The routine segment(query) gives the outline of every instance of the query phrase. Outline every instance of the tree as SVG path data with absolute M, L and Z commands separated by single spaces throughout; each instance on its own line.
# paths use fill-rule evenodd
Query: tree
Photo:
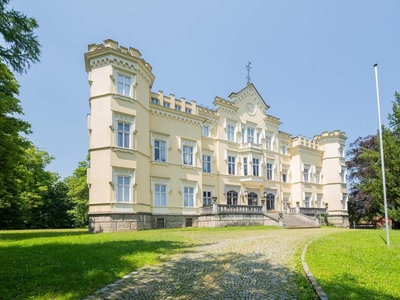
M 68 196 L 72 204 L 73 208 L 69 212 L 74 222 L 74 227 L 84 227 L 88 225 L 88 213 L 89 191 L 87 183 L 87 170 L 89 167 L 89 157 L 87 157 L 86 160 L 79 162 L 78 166 L 73 172 L 72 176 L 66 178 L 65 181 L 68 186 Z
M 379 212 L 379 210 L 375 203 L 376 199 L 370 194 L 365 192 L 364 188 L 367 181 L 377 176 L 376 169 L 372 167 L 370 158 L 368 154 L 378 152 L 377 135 L 369 135 L 371 136 L 357 138 L 357 140 L 350 144 L 350 148 L 347 153 L 348 159 L 346 163 L 348 171 L 348 178 L 350 183 L 349 200 L 348 206 L 350 222 L 358 222 L 363 218 L 372 221 L 374 216 Z
M 67 212 L 72 207 L 67 197 L 67 186 L 62 182 L 60 182 L 58 174 L 46 170 L 47 166 L 54 158 L 45 151 L 40 150 L 32 145 L 25 151 L 24 162 L 22 167 L 24 179 L 21 195 L 21 205 L 25 227 L 30 228 L 54 228 L 69 227 L 73 224 Z
M 348 153 L 349 159 L 347 163 L 349 178 L 351 185 L 349 197 L 349 213 L 351 219 L 357 221 L 361 218 L 366 218 L 373 221 L 376 216 L 383 216 L 384 212 L 381 163 L 379 140 L 376 135 L 363 138 L 358 138 L 355 142 L 351 144 Z M 393 101 L 393 109 L 389 116 L 389 128 L 383 127 L 383 142 L 385 165 L 385 172 L 388 210 L 388 214 L 393 223 L 393 228 L 400 228 L 400 94 L 395 93 L 395 101 Z
M 30 125 L 26 122 L 20 119 L 17 115 L 23 115 L 23 111 L 19 101 L 16 97 L 19 92 L 19 85 L 14 76 L 7 66 L 8 65 L 16 72 L 20 74 L 30 68 L 31 64 L 39 61 L 40 49 L 40 45 L 34 31 L 38 26 L 36 21 L 12 9 L 7 11 L 8 0 L 0 0 L 0 32 L 2 39 L 2 43 L 0 43 L 0 171 L 0 228 L 20 228 L 24 226 L 21 208 L 20 197 L 22 191 L 23 175 L 23 169 L 19 167 L 23 164 L 23 159 L 26 149 L 31 145 L 25 136 L 30 133 Z
M 33 18 L 28 17 L 21 13 L 12 9 L 7 10 L 7 6 L 10 1 L 8 0 L 0 0 L 0 33 L 2 36 L 4 43 L 0 43 L 0 58 L 16 72 L 20 74 L 29 69 L 32 63 L 39 62 L 40 50 L 40 44 L 36 35 L 35 37 L 34 30 L 39 27 L 37 21 Z
M 16 201 L 18 201 L 21 190 L 22 178 L 22 171 L 20 167 L 22 163 L 25 150 L 29 147 L 30 143 L 22 134 L 30 134 L 30 125 L 16 116 L 16 114 L 23 115 L 23 111 L 19 101 L 16 97 L 19 91 L 19 86 L 14 76 L 4 64 L 0 62 L 0 171 L 0 214 L 3 216 L 8 216 L 8 218 L 2 217 L 0 221 L 0 228 L 20 227 L 17 216 L 19 213 L 18 205 L 16 205 Z

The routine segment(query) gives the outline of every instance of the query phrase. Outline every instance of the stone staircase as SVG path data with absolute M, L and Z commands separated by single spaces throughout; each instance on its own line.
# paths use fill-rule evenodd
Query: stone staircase
M 295 215 L 283 214 L 283 227 L 287 229 L 293 229 L 314 228 L 319 228 L 322 226 L 314 224 L 303 219 Z M 279 218 L 279 214 L 277 213 L 267 213 L 265 215 L 274 220 L 278 222 Z

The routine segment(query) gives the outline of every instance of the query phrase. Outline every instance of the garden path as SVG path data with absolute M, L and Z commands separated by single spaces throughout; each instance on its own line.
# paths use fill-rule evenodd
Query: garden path
M 171 257 L 168 261 L 154 266 L 144 267 L 126 276 L 122 279 L 101 289 L 86 299 L 298 299 L 299 291 L 296 281 L 298 274 L 295 260 L 298 259 L 299 251 L 312 239 L 330 233 L 330 230 L 322 229 L 300 229 L 287 230 L 224 231 L 181 231 L 189 239 L 195 241 L 195 246 Z

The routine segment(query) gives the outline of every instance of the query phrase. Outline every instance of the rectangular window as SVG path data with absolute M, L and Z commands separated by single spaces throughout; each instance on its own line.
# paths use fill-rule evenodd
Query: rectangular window
M 212 205 L 212 196 L 211 191 L 204 191 L 203 194 L 203 206 L 208 206 Z
M 339 156 L 341 157 L 345 157 L 345 151 L 344 147 L 341 146 L 339 149 Z
M 317 169 L 316 173 L 315 177 L 316 175 L 315 181 L 316 179 L 316 183 L 320 184 L 321 182 L 321 172 L 322 171 L 318 170 Z
M 175 105 L 175 110 L 181 111 L 181 106 L 177 105 Z
M 306 195 L 305 198 L 304 203 L 305 201 L 305 206 L 306 208 L 310 208 L 311 207 L 310 205 L 310 201 L 311 197 L 308 195 Z
M 155 200 L 154 205 L 157 206 L 165 206 L 167 205 L 166 200 L 166 186 L 164 185 L 155 185 Z
M 241 139 L 242 143 L 245 143 L 245 129 L 242 129 L 241 132 Z
M 186 165 L 193 165 L 193 147 L 189 146 L 183 146 L 183 164 Z
M 243 159 L 243 172 L 244 176 L 247 176 L 248 174 L 248 159 L 249 158 L 245 157 Z
M 160 104 L 158 99 L 154 98 L 151 98 L 151 102 L 154 104 L 160 105 L 158 104 Z
M 161 141 L 155 140 L 154 143 L 154 160 L 157 161 L 166 162 L 166 143 L 165 141 Z
M 120 202 L 130 202 L 130 177 L 126 176 L 118 176 L 117 179 L 117 201 Z
M 267 180 L 273 180 L 273 164 L 271 163 L 267 163 L 266 166 L 266 174 Z
M 193 218 L 186 218 L 185 225 L 185 227 L 192 227 L 193 225 Z
M 235 175 L 235 157 L 229 156 L 228 157 L 228 174 L 233 175 Z
M 230 141 L 234 141 L 234 135 L 235 127 L 233 126 L 228 125 L 227 128 L 227 140 Z
M 187 109 L 186 107 L 185 112 L 191 114 L 192 112 L 192 110 L 188 108 Z
M 127 96 L 131 96 L 130 93 L 130 86 L 131 82 L 130 81 L 130 77 L 127 77 L 122 75 L 118 75 L 118 94 L 119 94 Z
M 165 218 L 157 218 L 156 221 L 156 228 L 165 228 Z
M 129 148 L 130 146 L 130 124 L 118 122 L 117 125 L 117 132 L 118 138 L 117 145 L 118 147 Z
M 281 153 L 284 155 L 288 154 L 287 153 L 287 146 L 281 146 Z
M 170 108 L 170 103 L 168 102 L 163 102 L 163 106 L 169 108 Z
M 347 194 L 342 194 L 342 210 L 346 210 L 347 209 L 346 205 L 347 199 Z
M 309 182 L 309 166 L 305 166 L 303 172 L 303 178 L 305 182 Z
M 190 187 L 184 187 L 184 207 L 194 207 L 194 188 Z
M 257 159 L 253 158 L 253 176 L 259 176 L 259 159 Z
M 288 170 L 286 169 L 282 169 L 282 173 L 281 174 L 282 178 L 282 182 L 288 182 L 288 178 L 287 176 Z
M 210 136 L 210 130 L 209 126 L 204 125 L 203 128 L 203 136 L 208 137 Z
M 317 206 L 318 208 L 322 208 L 322 197 L 318 197 L 317 202 Z
M 271 150 L 272 152 L 272 137 L 267 135 L 265 138 L 266 144 L 266 148 L 267 150 Z
M 261 139 L 261 135 L 260 132 L 257 132 L 256 137 L 256 144 L 260 144 Z
M 254 143 L 254 128 L 247 128 L 247 142 L 250 143 Z
M 203 162 L 203 172 L 207 173 L 211 173 L 211 156 L 205 155 L 202 156 Z
M 340 177 L 341 183 L 346 183 L 345 169 L 343 168 L 341 168 Z

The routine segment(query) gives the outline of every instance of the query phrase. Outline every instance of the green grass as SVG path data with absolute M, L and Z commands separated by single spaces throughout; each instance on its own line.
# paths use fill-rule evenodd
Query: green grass
M 339 299 L 400 299 L 400 231 L 390 231 L 391 246 L 386 246 L 386 233 L 382 230 L 350 230 L 346 232 L 325 236 L 313 242 L 309 247 L 306 256 L 306 260 L 310 270 L 313 274 L 327 295 L 330 300 Z
M 38 230 L 34 231 L 0 231 L 0 299 L 78 299 L 88 295 L 108 284 L 146 264 L 154 264 L 171 254 L 191 247 L 191 243 L 178 234 L 178 231 L 153 230 L 149 231 L 90 234 L 85 230 Z
M 220 240 L 236 238 L 238 233 L 245 236 L 255 231 L 276 230 L 283 230 L 276 227 L 257 226 L 259 227 L 196 228 L 136 231 L 125 232 L 92 234 L 84 230 L 40 230 L 0 231 L 0 299 L 80 299 L 92 294 L 97 290 L 119 279 L 123 276 L 146 265 L 152 265 L 168 259 L 171 254 L 183 251 L 192 251 L 196 244 L 207 241 L 207 237 L 211 234 Z M 308 283 L 302 276 L 299 267 L 297 271 L 300 299 L 313 299 L 313 293 L 309 288 Z

